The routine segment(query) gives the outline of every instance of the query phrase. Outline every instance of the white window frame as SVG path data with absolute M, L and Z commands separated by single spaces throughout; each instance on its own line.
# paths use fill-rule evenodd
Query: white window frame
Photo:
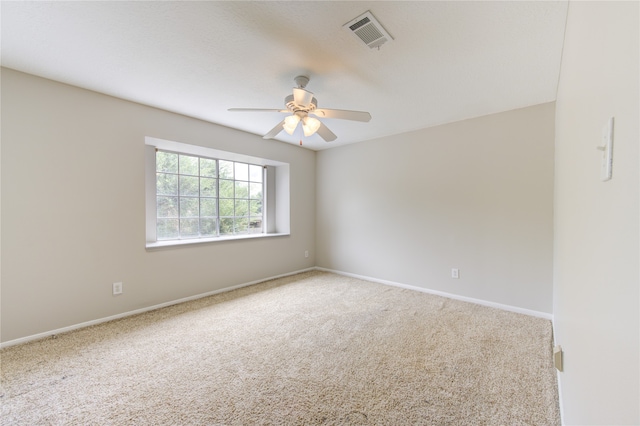
M 221 242 L 225 241 L 290 235 L 289 168 L 289 164 L 277 161 L 219 150 L 211 148 L 171 141 L 150 137 L 145 137 L 145 166 L 146 248 L 151 249 L 184 245 Z M 263 233 L 191 238 L 174 240 L 157 240 L 156 227 L 157 212 L 156 191 L 156 150 L 170 151 L 176 153 L 260 165 L 266 167 L 266 178 L 264 182 L 263 205 L 264 216 Z

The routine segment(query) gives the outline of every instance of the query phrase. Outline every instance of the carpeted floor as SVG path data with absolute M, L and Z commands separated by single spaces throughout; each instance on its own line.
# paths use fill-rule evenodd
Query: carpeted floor
M 382 425 L 560 425 L 556 377 L 552 362 L 552 327 L 546 320 L 332 274 L 314 271 L 271 281 L 190 302 L 5 349 L 0 352 L 2 374 L 0 396 L 2 425 Z

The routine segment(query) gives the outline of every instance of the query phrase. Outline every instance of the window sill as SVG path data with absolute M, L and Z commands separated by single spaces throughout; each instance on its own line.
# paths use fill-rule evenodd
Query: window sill
M 154 250 L 179 246 L 187 246 L 197 244 L 206 244 L 250 239 L 289 236 L 289 233 L 271 233 L 267 234 L 250 234 L 234 236 L 224 236 L 212 238 L 182 239 L 184 240 L 169 240 L 154 242 L 146 242 L 146 251 Z

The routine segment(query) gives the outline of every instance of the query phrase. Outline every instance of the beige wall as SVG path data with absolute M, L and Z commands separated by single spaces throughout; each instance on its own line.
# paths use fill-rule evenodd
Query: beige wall
M 545 313 L 552 313 L 554 104 L 550 103 L 378 139 L 319 152 L 317 159 L 317 265 L 325 268 Z M 452 267 L 460 268 L 460 279 L 454 280 L 450 275 Z
M 609 425 L 640 424 L 639 359 L 640 312 L 639 237 L 639 118 L 639 2 L 572 2 L 569 7 L 564 50 L 556 109 L 556 142 L 554 307 L 556 339 L 565 351 L 564 372 L 559 374 L 564 421 L 568 425 Z M 610 116 L 615 117 L 613 179 L 606 182 L 599 181 L 601 153 L 594 148 L 600 143 L 602 128 Z
M 9 70 L 2 69 L 2 237 L 1 337 L 4 342 L 211 291 L 315 266 L 315 152 L 219 126 Z M 145 200 L 144 137 L 149 136 L 276 160 L 291 164 L 291 236 L 227 242 L 145 251 Z M 111 293 L 112 282 L 124 282 L 124 294 L 115 298 Z M 303 252 L 308 249 L 311 255 L 306 259 Z

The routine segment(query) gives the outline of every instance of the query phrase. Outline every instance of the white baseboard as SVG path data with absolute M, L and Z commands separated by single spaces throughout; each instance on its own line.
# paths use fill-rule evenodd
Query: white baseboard
M 192 296 L 171 301 L 106 317 L 85 322 L 24 337 L 0 343 L 0 349 L 41 339 L 55 335 L 98 324 L 139 314 L 150 311 L 198 299 L 248 286 L 267 281 L 304 272 L 315 270 L 315 267 L 305 269 L 279 275 L 220 289 Z
M 540 312 L 478 299 L 471 298 L 390 281 L 319 267 L 312 267 L 305 269 L 291 272 L 233 286 L 159 304 L 143 308 L 85 322 L 28 336 L 0 343 L 0 349 L 3 348 L 49 337 L 55 335 L 122 318 L 186 302 L 256 284 L 262 282 L 313 270 L 323 271 L 406 289 L 413 290 L 449 298 L 514 312 L 551 320 L 553 321 L 553 315 L 548 313 Z
M 428 289 L 380 279 L 324 268 L 316 267 L 317 270 L 328 272 L 383 284 L 421 292 L 440 296 L 448 298 L 476 304 L 508 311 L 532 316 L 547 319 L 553 321 L 553 315 L 549 313 L 541 312 L 499 303 L 479 299 L 471 298 L 454 294 Z
M 561 426 L 565 426 L 564 419 L 564 411 L 562 395 L 562 390 L 561 383 L 562 385 L 561 376 L 561 372 L 556 370 L 557 385 L 558 387 L 559 405 Z M 558 345 L 556 330 L 556 325 L 555 320 L 552 323 L 554 346 Z

